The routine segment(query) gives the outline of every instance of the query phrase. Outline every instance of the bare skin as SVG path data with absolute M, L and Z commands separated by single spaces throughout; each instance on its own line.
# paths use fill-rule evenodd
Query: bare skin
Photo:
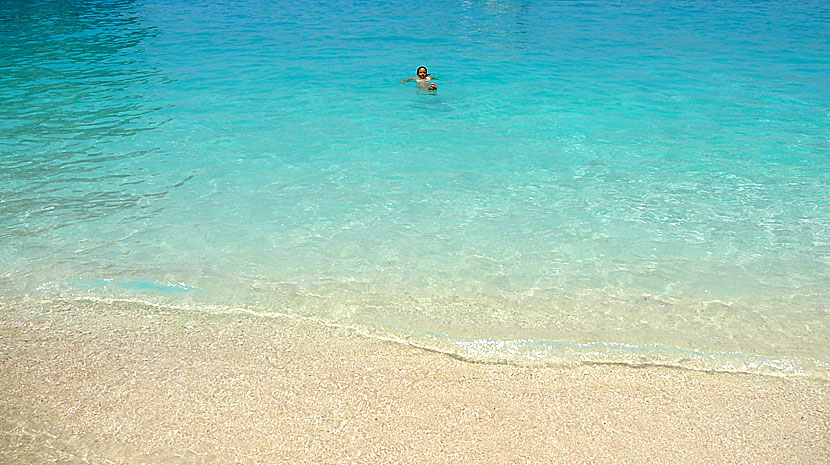
M 417 87 L 426 90 L 437 90 L 437 85 L 429 81 L 438 79 L 428 73 L 427 68 L 422 66 L 417 69 L 417 76 L 408 78 L 400 81 L 400 83 L 405 83 L 410 81 L 415 80 Z

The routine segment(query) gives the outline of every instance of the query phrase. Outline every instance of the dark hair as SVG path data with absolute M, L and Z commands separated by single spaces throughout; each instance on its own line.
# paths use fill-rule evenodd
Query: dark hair
M 416 71 L 416 75 L 417 75 L 419 70 L 423 68 L 428 74 L 427 68 L 424 66 L 419 66 Z

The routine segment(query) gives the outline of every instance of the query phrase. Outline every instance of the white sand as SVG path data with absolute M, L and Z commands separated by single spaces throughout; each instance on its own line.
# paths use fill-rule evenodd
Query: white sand
M 4 307 L 0 317 L 0 464 L 62 463 L 404 463 L 408 464 L 613 463 L 649 464 L 698 463 L 830 464 L 830 385 L 823 381 L 619 366 L 536 368 L 474 364 L 404 346 L 362 339 L 343 331 L 248 316 L 179 315 L 143 305 L 86 303 L 86 310 L 58 302 L 44 308 Z

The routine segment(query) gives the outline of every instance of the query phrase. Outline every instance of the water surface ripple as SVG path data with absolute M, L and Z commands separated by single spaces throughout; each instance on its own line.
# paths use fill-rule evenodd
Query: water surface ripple
M 671 1 L 664 2 L 508 1 L 417 2 L 277 1 L 10 1 L 0 2 L 0 287 L 4 300 L 61 295 L 134 298 L 190 309 L 227 308 L 318 320 L 472 359 L 524 363 L 611 362 L 678 365 L 692 368 L 830 377 L 830 54 L 830 8 L 825 2 Z M 436 94 L 397 83 L 423 64 L 438 78 Z

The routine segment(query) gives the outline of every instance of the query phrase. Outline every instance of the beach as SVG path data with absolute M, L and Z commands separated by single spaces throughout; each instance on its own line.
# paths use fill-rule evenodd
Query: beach
M 401 344 L 366 339 L 345 328 L 239 313 L 184 312 L 137 301 L 60 300 L 3 304 L 0 335 L 0 462 L 10 464 L 53 463 L 526 463 L 828 463 L 830 459 L 830 385 L 817 379 L 690 371 L 656 366 L 588 365 L 537 367 L 471 363 Z
M 381 2 L 184 1 L 72 2 L 11 0 L 0 4 L 0 391 L 0 464 L 229 464 L 513 464 L 830 464 L 830 56 L 830 9 L 817 0 L 750 2 L 439 2 L 429 5 L 400 0 Z M 408 80 L 423 65 L 439 87 L 426 92 Z

